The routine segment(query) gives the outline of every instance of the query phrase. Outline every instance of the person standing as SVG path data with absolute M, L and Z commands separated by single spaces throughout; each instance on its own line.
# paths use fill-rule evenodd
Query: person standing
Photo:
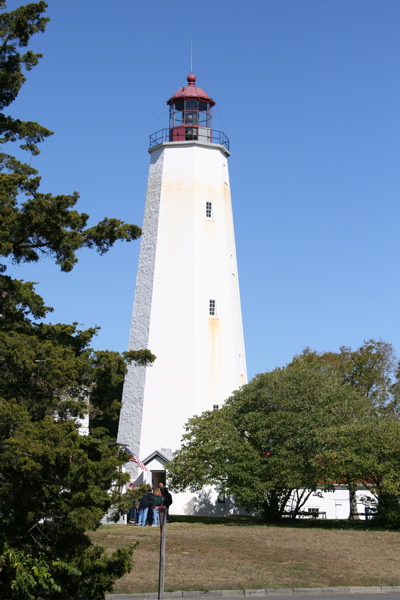
M 153 522 L 152 526 L 155 526 L 160 525 L 159 510 L 160 507 L 163 506 L 163 497 L 162 497 L 160 489 L 155 488 L 153 492 L 154 493 L 153 508 Z
M 127 518 L 127 523 L 130 524 L 136 524 L 138 519 L 138 509 L 137 511 L 138 504 L 137 500 L 133 498 L 130 510 L 128 511 Z M 135 489 L 135 485 L 133 483 L 129 483 L 129 487 L 130 491 Z
M 150 485 L 148 485 L 148 491 L 150 498 L 150 504 L 147 519 L 149 526 L 151 526 L 154 522 L 154 517 L 153 512 L 154 512 L 153 508 L 154 504 L 154 496 L 153 491 Z
M 162 483 L 160 483 L 159 486 L 163 499 L 163 504 L 166 508 L 167 509 L 166 516 L 166 521 L 169 522 L 169 508 L 173 502 L 171 493 L 169 491 L 167 487 Z
M 151 496 L 149 492 L 146 492 L 142 498 L 140 499 L 138 509 L 138 526 L 145 526 L 146 524 L 147 516 L 149 508 L 151 504 Z

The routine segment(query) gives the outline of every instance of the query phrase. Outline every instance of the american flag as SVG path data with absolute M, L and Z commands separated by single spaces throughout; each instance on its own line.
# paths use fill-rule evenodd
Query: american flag
M 125 447 L 125 451 L 129 453 L 131 456 L 129 457 L 129 461 L 137 463 L 142 470 L 148 471 L 148 470 L 139 458 L 127 447 Z

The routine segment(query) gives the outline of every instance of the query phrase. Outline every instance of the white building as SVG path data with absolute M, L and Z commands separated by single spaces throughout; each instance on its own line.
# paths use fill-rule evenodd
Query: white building
M 334 490 L 327 492 L 318 489 L 316 493 L 311 494 L 301 509 L 301 513 L 298 518 L 314 518 L 335 520 L 338 519 L 348 519 L 350 514 L 350 497 L 348 487 L 343 484 L 336 484 Z M 375 499 L 371 491 L 360 483 L 355 491 L 356 501 L 356 509 L 357 513 L 353 516 L 358 517 L 362 520 L 370 518 L 375 511 L 376 504 Z M 290 500 L 285 510 L 289 512 L 291 509 Z
M 212 110 L 215 103 L 207 93 L 196 85 L 196 77 L 191 73 L 187 78 L 188 85 L 181 88 L 168 100 L 170 119 L 169 127 L 150 136 L 150 164 L 145 211 L 129 343 L 129 349 L 149 348 L 158 358 L 150 367 L 130 366 L 125 382 L 118 437 L 118 442 L 127 446 L 147 465 L 148 472 L 139 470 L 133 462 L 126 465 L 133 481 L 146 481 L 155 486 L 165 479 L 165 467 L 173 452 L 179 448 L 185 424 L 189 418 L 206 410 L 217 410 L 230 394 L 247 382 L 246 368 L 228 165 L 229 142 L 225 134 L 212 129 Z M 171 512 L 180 513 L 193 512 L 203 501 L 189 493 L 175 499 Z M 216 510 L 217 497 L 215 493 L 208 497 L 203 515 Z

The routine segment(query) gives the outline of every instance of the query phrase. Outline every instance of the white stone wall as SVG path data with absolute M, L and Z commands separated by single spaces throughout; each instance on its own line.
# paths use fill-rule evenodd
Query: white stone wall
M 134 349 L 147 347 L 158 357 L 153 366 L 145 368 L 131 367 L 125 382 L 118 441 L 127 445 L 143 459 L 157 448 L 169 448 L 173 451 L 179 447 L 185 424 L 190 417 L 221 404 L 236 389 L 247 382 L 231 200 L 226 150 L 220 146 L 195 142 L 165 143 L 152 151 L 129 348 Z M 216 317 L 209 317 L 209 302 L 213 298 L 216 302 Z M 206 218 L 206 202 L 212 202 L 212 219 Z M 136 471 L 132 463 L 128 467 L 134 475 Z

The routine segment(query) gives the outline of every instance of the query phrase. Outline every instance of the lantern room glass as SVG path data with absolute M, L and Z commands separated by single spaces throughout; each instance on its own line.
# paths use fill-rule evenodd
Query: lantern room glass
M 170 128 L 176 127 L 182 125 L 189 127 L 206 127 L 211 129 L 212 121 L 212 110 L 210 105 L 208 102 L 196 99 L 181 99 L 174 102 L 170 105 Z

